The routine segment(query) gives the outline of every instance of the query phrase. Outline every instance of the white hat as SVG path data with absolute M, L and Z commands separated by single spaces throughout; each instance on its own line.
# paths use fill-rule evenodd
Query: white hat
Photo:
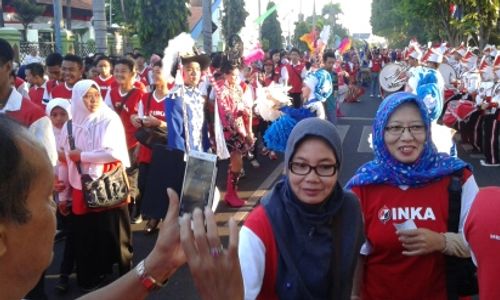
M 443 55 L 437 51 L 440 49 L 429 48 L 431 49 L 428 49 L 422 58 L 422 61 L 427 62 L 433 62 L 438 64 L 442 63 L 443 59 Z
M 458 47 L 453 50 L 454 54 L 455 52 L 459 54 L 463 57 L 467 52 L 467 50 L 463 43 Z
M 422 56 L 422 52 L 421 51 L 418 47 L 414 46 L 411 46 L 406 53 L 405 58 L 405 59 L 409 59 L 410 57 L 416 59 L 416 60 L 420 60 Z

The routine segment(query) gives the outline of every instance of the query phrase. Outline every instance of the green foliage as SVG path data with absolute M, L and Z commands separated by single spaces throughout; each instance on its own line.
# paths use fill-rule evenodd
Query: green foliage
M 137 33 L 141 42 L 142 48 L 146 54 L 157 53 L 163 53 L 164 48 L 167 46 L 169 40 L 181 33 L 188 30 L 188 24 L 187 20 L 190 13 L 186 5 L 187 0 L 170 0 L 166 1 L 150 0 L 137 0 L 138 4 L 135 8 L 133 16 Z
M 16 11 L 16 17 L 22 24 L 24 28 L 24 39 L 26 40 L 27 35 L 27 31 L 28 25 L 34 21 L 37 17 L 42 15 L 45 10 L 45 6 L 43 5 L 36 4 L 36 2 L 31 0 L 11 0 L 10 4 Z
M 301 41 L 300 42 L 300 37 L 307 33 L 311 31 L 311 27 L 312 27 L 311 23 L 299 19 L 299 21 L 295 23 L 295 28 L 292 42 L 293 46 L 297 47 L 301 52 L 307 51 L 308 49 L 307 44 Z
M 222 21 L 222 33 L 227 44 L 228 38 L 233 34 L 238 34 L 245 25 L 245 21 L 249 14 L 245 9 L 245 0 L 223 0 L 223 13 L 221 23 Z
M 267 41 L 268 47 L 263 50 L 274 49 L 279 49 L 283 48 L 283 44 L 282 31 L 280 23 L 278 20 L 278 16 L 277 11 L 275 11 L 265 19 L 262 25 L 261 30 L 262 39 Z M 272 8 L 275 4 L 274 2 L 270 1 L 267 6 L 266 10 Z
M 458 1 L 452 0 L 373 0 L 371 22 L 373 33 L 387 38 L 391 47 L 400 47 L 406 45 L 411 38 L 415 37 L 422 43 L 429 41 L 441 41 L 445 40 L 456 45 L 470 37 L 473 44 L 483 47 L 491 37 L 495 37 L 499 29 L 498 24 L 500 9 L 500 0 L 462 0 Z M 451 4 L 456 4 L 462 11 L 462 18 L 456 18 L 450 14 L 449 9 Z

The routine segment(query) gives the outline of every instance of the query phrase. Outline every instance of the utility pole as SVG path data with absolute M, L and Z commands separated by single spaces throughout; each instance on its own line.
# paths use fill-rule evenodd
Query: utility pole
M 107 50 L 107 38 L 105 9 L 104 0 L 92 0 L 93 16 L 93 26 L 95 31 L 96 47 L 96 51 L 99 53 L 105 53 Z
M 62 50 L 61 31 L 62 11 L 62 9 L 61 0 L 53 0 L 54 18 L 54 22 L 55 42 L 55 52 L 62 54 Z
M 202 0 L 202 6 L 203 24 L 202 22 L 203 28 L 203 39 L 204 49 L 205 53 L 210 55 L 212 50 L 212 14 L 211 9 L 212 1 L 210 0 Z
M 72 12 L 71 14 L 72 9 L 72 5 L 71 0 L 67 0 L 66 3 L 66 19 L 65 26 L 66 24 L 66 29 L 71 31 L 72 27 L 71 21 L 72 19 Z
M 259 41 L 262 41 L 262 34 L 261 30 L 262 24 L 260 21 L 258 30 L 259 32 Z M 258 15 L 260 19 L 261 13 L 261 0 L 258 0 Z
M 6 25 L 4 24 L 3 11 L 2 0 L 0 0 L 0 27 L 4 27 Z

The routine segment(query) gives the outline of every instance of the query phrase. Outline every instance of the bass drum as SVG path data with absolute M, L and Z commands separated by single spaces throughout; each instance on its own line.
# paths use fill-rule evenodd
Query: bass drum
M 388 93 L 392 93 L 398 91 L 403 88 L 407 80 L 407 73 L 406 75 L 407 68 L 405 65 L 394 63 L 389 63 L 383 67 L 379 74 L 379 80 L 380 86 L 382 90 Z
M 438 70 L 442 76 L 443 77 L 445 86 L 451 86 L 457 80 L 457 76 L 456 72 L 450 64 L 445 63 L 441 63 L 439 66 Z
M 481 77 L 479 72 L 477 71 L 467 71 L 469 72 L 465 72 L 462 76 L 462 81 L 463 87 L 468 93 L 472 93 L 477 91 L 479 88 L 481 84 Z
M 500 83 L 498 83 L 493 87 L 491 95 L 492 97 L 492 102 L 495 102 L 500 104 Z

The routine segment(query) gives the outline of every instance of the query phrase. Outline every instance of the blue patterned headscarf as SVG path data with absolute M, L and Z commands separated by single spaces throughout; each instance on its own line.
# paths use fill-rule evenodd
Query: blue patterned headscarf
M 333 91 L 332 79 L 330 74 L 324 69 L 320 69 L 316 71 L 308 74 L 304 80 L 304 84 L 306 84 L 311 90 L 314 95 L 314 100 L 308 100 L 308 104 L 318 101 L 324 102 L 331 95 Z
M 423 101 L 419 100 L 415 94 L 404 92 L 399 92 L 391 95 L 384 99 L 377 112 L 373 127 L 373 143 L 375 159 L 365 164 L 358 169 L 356 173 L 347 184 L 346 188 L 350 189 L 355 186 L 374 184 L 388 184 L 398 186 L 402 185 L 415 186 L 419 186 L 436 180 L 453 173 L 456 171 L 470 166 L 463 161 L 443 153 L 438 153 L 431 139 L 430 125 L 431 121 L 428 110 Z M 416 104 L 422 116 L 426 129 L 427 135 L 423 151 L 419 159 L 415 162 L 411 164 L 404 164 L 395 159 L 389 152 L 384 141 L 384 131 L 389 118 L 393 112 L 403 104 L 408 102 L 412 102 Z

